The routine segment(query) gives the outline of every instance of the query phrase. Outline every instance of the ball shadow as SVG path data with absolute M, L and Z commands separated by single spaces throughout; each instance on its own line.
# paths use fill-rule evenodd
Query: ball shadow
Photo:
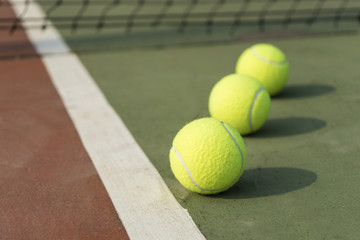
M 269 119 L 260 130 L 250 135 L 245 136 L 243 137 L 260 138 L 265 138 L 282 137 L 303 134 L 315 131 L 325 127 L 327 123 L 323 120 L 315 118 L 303 117 L 286 117 L 288 118 L 283 118 Z
M 285 87 L 282 92 L 272 98 L 275 99 L 292 99 L 301 98 L 312 97 L 321 95 L 328 94 L 335 91 L 336 89 L 334 86 L 326 84 L 299 84 L 297 85 L 290 85 Z
M 214 197 L 234 199 L 256 198 L 269 196 L 282 194 L 298 190 L 309 186 L 317 180 L 317 173 L 303 169 L 295 168 L 275 167 L 273 168 L 261 168 L 245 170 L 242 176 L 234 186 L 227 191 L 214 196 Z

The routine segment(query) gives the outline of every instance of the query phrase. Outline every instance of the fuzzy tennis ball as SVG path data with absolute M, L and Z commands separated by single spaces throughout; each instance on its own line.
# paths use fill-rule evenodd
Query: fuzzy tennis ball
M 249 48 L 244 51 L 239 58 L 236 65 L 236 73 L 245 74 L 253 77 L 259 80 L 265 87 L 271 96 L 278 94 L 284 87 L 287 81 L 289 72 L 289 65 L 285 55 L 281 50 L 270 44 L 256 44 Z
M 257 131 L 265 123 L 270 111 L 270 96 L 262 84 L 258 81 L 250 76 L 239 74 L 231 74 L 226 76 L 216 83 L 210 94 L 209 101 L 209 111 L 211 116 L 221 121 L 224 121 L 232 125 L 240 134 L 245 135 Z
M 215 194 L 226 190 L 236 183 L 239 178 L 243 173 L 246 162 L 246 152 L 245 145 L 240 135 L 232 126 L 227 123 L 219 121 L 213 118 L 202 118 L 191 122 L 186 125 L 178 132 L 173 141 L 173 145 L 170 151 L 170 160 L 171 168 L 177 180 L 186 188 L 192 191 L 203 194 Z

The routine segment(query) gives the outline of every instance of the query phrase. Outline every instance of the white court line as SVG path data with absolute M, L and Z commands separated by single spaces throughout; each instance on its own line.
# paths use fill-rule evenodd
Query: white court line
M 54 84 L 80 136 L 84 146 L 89 154 L 104 184 L 117 212 L 131 239 L 167 240 L 176 239 L 205 239 L 186 210 L 179 205 L 159 174 L 138 145 L 122 121 L 109 104 L 85 68 L 79 60 L 69 49 L 55 29 L 49 27 L 46 31 L 36 30 L 27 30 L 28 36 L 40 55 L 44 55 L 43 61 Z M 26 15 L 28 17 L 44 17 L 43 13 L 39 6 L 31 4 Z M 15 4 L 13 7 L 17 14 L 22 13 L 23 7 Z M 67 53 L 53 55 L 55 53 Z

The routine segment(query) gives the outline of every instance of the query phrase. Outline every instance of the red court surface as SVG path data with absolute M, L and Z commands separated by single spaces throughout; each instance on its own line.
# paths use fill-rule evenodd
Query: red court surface
M 97 173 L 52 83 L 40 58 L 31 58 L 25 59 L 10 58 L 0 61 L 0 107 L 1 111 L 0 122 L 0 197 L 0 239 L 128 239 L 127 234 Z M 7 31 L 0 32 L 0 51 L 2 56 L 20 53 L 36 54 L 22 30 L 17 30 L 11 37 Z M 12 16 L 13 12 L 7 7 L 1 7 L 0 15 Z

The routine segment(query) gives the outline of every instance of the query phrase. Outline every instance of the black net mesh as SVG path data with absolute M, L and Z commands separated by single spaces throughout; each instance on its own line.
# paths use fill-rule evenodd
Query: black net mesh
M 28 8 L 36 2 L 32 0 L 14 1 L 0 1 L 0 7 L 6 5 L 17 5 L 22 7 L 23 11 L 15 19 L 0 17 L 0 24 L 1 30 L 15 31 L 20 26 L 20 22 L 26 22 L 26 28 L 39 28 L 44 29 L 53 24 L 60 29 L 70 29 L 74 31 L 81 29 L 92 29 L 96 30 L 111 29 L 130 33 L 136 31 L 152 30 L 160 28 L 167 28 L 176 29 L 180 34 L 193 27 L 203 27 L 209 35 L 218 27 L 227 27 L 231 35 L 238 33 L 242 28 L 257 27 L 260 31 L 269 28 L 287 29 L 292 25 L 307 27 L 318 24 L 329 23 L 334 27 L 338 27 L 344 22 L 360 23 L 360 1 L 356 0 L 238 0 L 234 1 L 228 0 L 203 0 L 177 0 L 127 0 L 70 0 L 37 0 L 37 4 L 41 5 L 45 13 L 45 18 L 39 18 L 28 16 Z

